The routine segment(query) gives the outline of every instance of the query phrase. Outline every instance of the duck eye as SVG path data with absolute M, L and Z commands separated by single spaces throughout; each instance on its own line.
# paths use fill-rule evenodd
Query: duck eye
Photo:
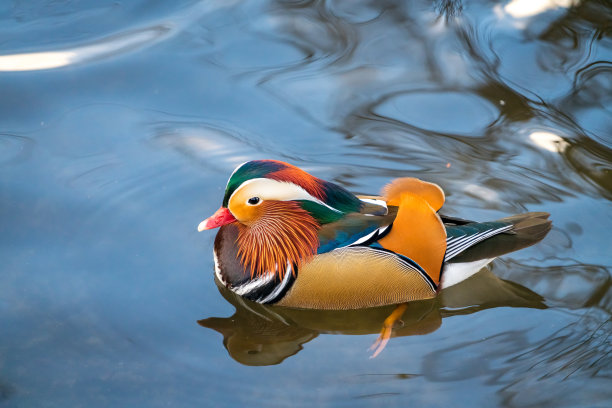
M 255 205 L 259 203 L 260 202 L 260 198 L 258 197 L 250 197 L 247 202 L 251 205 Z

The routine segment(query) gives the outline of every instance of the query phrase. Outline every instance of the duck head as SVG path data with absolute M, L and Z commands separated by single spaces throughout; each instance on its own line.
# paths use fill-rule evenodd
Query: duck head
M 238 227 L 238 237 L 236 241 L 238 256 L 245 270 L 250 272 L 251 276 L 260 276 L 267 273 L 277 273 L 282 280 L 289 266 L 296 267 L 316 254 L 319 245 L 318 232 L 322 225 L 339 220 L 350 212 L 360 211 L 361 202 L 357 197 L 338 185 L 319 179 L 296 167 L 283 162 L 271 160 L 257 160 L 244 163 L 236 168 L 230 177 L 226 187 L 222 205 L 213 215 L 199 224 L 198 231 L 216 228 L 230 224 Z

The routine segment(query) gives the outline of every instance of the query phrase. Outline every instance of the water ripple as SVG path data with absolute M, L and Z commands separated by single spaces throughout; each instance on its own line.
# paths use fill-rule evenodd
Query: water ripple
M 83 64 L 113 57 L 152 45 L 166 38 L 171 33 L 171 27 L 160 25 L 122 33 L 87 44 L 67 49 L 55 51 L 45 51 L 5 55 L 0 55 L 0 72 L 46 70 L 79 64 Z
M 271 0 L 265 1 L 187 0 L 156 2 L 141 0 L 84 2 L 35 0 L 0 3 L 1 88 L 0 175 L 3 280 L 0 286 L 1 354 L 0 404 L 78 406 L 115 405 L 154 406 L 247 405 L 257 401 L 299 406 L 317 405 L 370 406 L 373 398 L 393 406 L 550 406 L 610 406 L 612 283 L 609 251 L 612 190 L 612 77 L 609 2 L 560 0 L 490 2 L 486 0 L 351 1 Z M 370 312 L 318 313 L 249 305 L 233 307 L 214 290 L 211 234 L 196 234 L 195 225 L 219 206 L 227 177 L 236 164 L 254 158 L 283 159 L 359 193 L 374 193 L 394 177 L 415 176 L 440 184 L 448 195 L 444 213 L 480 220 L 526 211 L 549 211 L 555 227 L 540 244 L 495 260 L 488 269 L 430 301 L 411 304 L 384 353 L 370 361 L 366 352 L 392 308 Z M 516 5 L 557 4 L 572 3 L 516 18 Z M 256 369 L 235 363 L 227 354 L 244 363 L 278 365 Z M 196 326 L 195 319 L 220 333 Z
M 29 158 L 35 143 L 33 139 L 19 135 L 0 133 L 0 164 L 13 164 L 25 161 Z
M 436 90 L 435 92 L 425 92 L 415 91 L 392 95 L 375 109 L 376 114 L 396 119 L 422 129 L 434 132 L 467 136 L 480 135 L 484 133 L 486 128 L 494 123 L 500 112 L 476 95 L 464 92 Z
M 541 338 L 534 327 L 527 332 L 508 331 L 480 340 L 454 345 L 450 348 L 431 353 L 425 360 L 423 374 L 433 381 L 461 381 L 471 377 L 483 377 L 488 384 L 495 384 L 500 387 L 497 393 L 502 400 L 499 405 L 511 407 L 564 406 L 582 405 L 586 401 L 603 401 L 612 397 L 610 389 L 604 385 L 608 380 L 612 355 L 612 343 L 610 339 L 611 322 L 596 309 L 585 313 L 577 321 L 569 323 L 551 335 Z M 557 313 L 564 322 L 573 317 Z M 563 392 L 558 392 L 560 382 L 565 383 Z M 569 377 L 574 380 L 565 382 Z

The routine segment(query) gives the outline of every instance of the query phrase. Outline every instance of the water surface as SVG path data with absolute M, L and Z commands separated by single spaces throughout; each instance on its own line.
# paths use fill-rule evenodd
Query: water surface
M 0 406 L 127 406 L 494 406 L 521 407 L 608 406 L 612 404 L 610 233 L 612 226 L 612 7 L 605 1 L 326 1 L 187 1 L 159 2 L 137 1 L 57 2 L 43 0 L 0 4 L 0 328 Z M 195 226 L 219 207 L 227 177 L 237 164 L 257 157 L 288 161 L 358 193 L 375 193 L 393 177 L 416 176 L 440 184 L 447 193 L 446 213 L 481 220 L 527 211 L 550 211 L 555 226 L 543 243 L 502 257 L 468 281 L 444 292 L 438 299 L 411 304 L 386 349 L 375 359 L 368 358 L 380 324 L 392 308 L 345 312 L 279 310 L 242 301 L 217 288 L 213 279 L 212 233 L 198 234 Z

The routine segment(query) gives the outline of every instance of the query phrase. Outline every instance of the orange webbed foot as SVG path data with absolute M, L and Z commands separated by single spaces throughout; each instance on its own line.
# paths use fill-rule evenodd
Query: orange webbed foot
M 386 346 L 391 336 L 392 331 L 394 326 L 400 319 L 403 315 L 407 308 L 407 303 L 404 303 L 397 306 L 391 314 L 384 320 L 382 328 L 378 338 L 370 348 L 371 351 L 374 351 L 370 358 L 374 358 L 382 352 Z

